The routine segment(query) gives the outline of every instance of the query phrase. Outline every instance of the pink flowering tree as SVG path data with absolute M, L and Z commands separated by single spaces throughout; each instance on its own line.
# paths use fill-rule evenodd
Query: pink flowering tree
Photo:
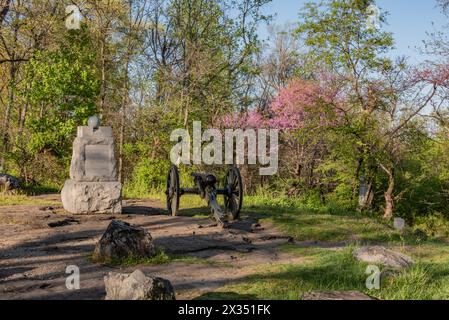
M 286 88 L 282 89 L 274 100 L 269 106 L 268 110 L 252 110 L 242 113 L 235 113 L 219 118 L 218 122 L 222 127 L 231 128 L 279 129 L 285 133 L 312 126 L 317 128 L 336 125 L 342 114 L 340 110 L 337 106 L 340 104 L 337 93 L 324 89 L 320 82 L 310 81 L 295 79 Z
M 322 139 L 324 131 L 339 124 L 342 114 L 338 106 L 341 105 L 337 92 L 327 89 L 323 82 L 294 79 L 287 87 L 282 89 L 266 110 L 251 110 L 246 112 L 227 115 L 218 119 L 220 126 L 224 128 L 243 129 L 251 128 L 256 129 L 277 129 L 281 131 L 280 152 L 280 173 L 284 172 L 294 176 L 298 179 L 305 178 L 307 183 L 311 185 L 315 184 L 313 172 L 326 150 Z

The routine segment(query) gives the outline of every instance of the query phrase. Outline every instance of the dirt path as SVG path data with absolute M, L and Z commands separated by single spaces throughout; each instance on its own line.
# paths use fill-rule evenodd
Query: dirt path
M 128 273 L 138 269 L 170 280 L 174 286 L 178 299 L 191 299 L 243 278 L 255 272 L 258 265 L 272 263 L 301 263 L 300 259 L 279 252 L 278 247 L 293 240 L 282 235 L 271 225 L 257 225 L 257 216 L 245 216 L 226 230 L 216 227 L 212 220 L 187 217 L 169 217 L 165 215 L 162 204 L 156 201 L 128 200 L 125 205 L 124 215 L 111 216 L 107 215 L 77 216 L 67 214 L 61 207 L 23 206 L 0 207 L 0 299 L 102 299 L 105 295 L 103 277 L 111 271 Z M 160 265 L 145 265 L 129 267 L 112 267 L 91 263 L 88 258 L 98 240 L 112 219 L 119 219 L 143 227 L 151 233 L 156 245 L 163 248 L 169 254 L 197 257 L 214 262 L 193 264 L 175 263 Z M 81 289 L 76 291 L 67 290 L 65 284 L 66 275 L 65 271 L 68 265 L 77 265 L 81 270 Z M 59 195 L 48 195 L 45 199 L 58 201 Z

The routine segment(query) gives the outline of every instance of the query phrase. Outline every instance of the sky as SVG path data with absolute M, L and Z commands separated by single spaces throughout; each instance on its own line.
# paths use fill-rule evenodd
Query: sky
M 387 31 L 392 32 L 396 42 L 395 49 L 391 56 L 406 56 L 410 58 L 410 62 L 415 63 L 422 62 L 425 58 L 417 51 L 416 47 L 422 47 L 422 41 L 426 39 L 426 31 L 430 32 L 436 28 L 438 30 L 443 30 L 443 26 L 449 24 L 449 19 L 442 14 L 440 10 L 436 5 L 436 0 L 377 0 L 376 4 L 382 12 L 388 12 L 387 25 L 383 25 L 382 28 Z M 307 0 L 272 0 L 272 3 L 267 6 L 264 12 L 266 14 L 275 14 L 273 24 L 282 26 L 288 23 L 294 23 L 298 21 L 298 14 Z M 269 35 L 266 26 L 261 26 L 259 32 L 260 36 L 265 40 Z M 431 25 L 435 22 L 435 26 Z

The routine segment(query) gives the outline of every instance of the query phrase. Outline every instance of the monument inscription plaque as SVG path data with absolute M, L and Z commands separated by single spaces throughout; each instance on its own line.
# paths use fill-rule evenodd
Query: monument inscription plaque
M 85 164 L 85 175 L 90 176 L 109 177 L 112 169 L 109 160 L 111 156 L 110 154 L 110 150 L 109 146 L 105 145 L 86 145 L 85 150 L 85 155 L 86 159 Z

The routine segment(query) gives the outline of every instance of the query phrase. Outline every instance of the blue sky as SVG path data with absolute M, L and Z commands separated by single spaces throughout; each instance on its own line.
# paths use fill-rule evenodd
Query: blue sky
M 424 58 L 417 52 L 416 47 L 422 45 L 422 40 L 426 39 L 426 31 L 433 31 L 432 21 L 439 30 L 443 30 L 443 26 L 449 23 L 449 19 L 440 12 L 440 8 L 436 7 L 436 0 L 376 0 L 377 5 L 382 11 L 390 13 L 387 19 L 389 23 L 382 28 L 393 33 L 396 43 L 396 48 L 392 56 L 403 55 L 410 57 L 410 62 L 415 63 L 422 61 Z M 273 0 L 271 4 L 265 9 L 265 13 L 276 14 L 273 23 L 277 25 L 283 25 L 288 22 L 295 23 L 298 19 L 298 15 L 306 0 Z M 262 38 L 266 38 L 268 34 L 266 26 L 262 26 L 260 30 L 260 34 Z

